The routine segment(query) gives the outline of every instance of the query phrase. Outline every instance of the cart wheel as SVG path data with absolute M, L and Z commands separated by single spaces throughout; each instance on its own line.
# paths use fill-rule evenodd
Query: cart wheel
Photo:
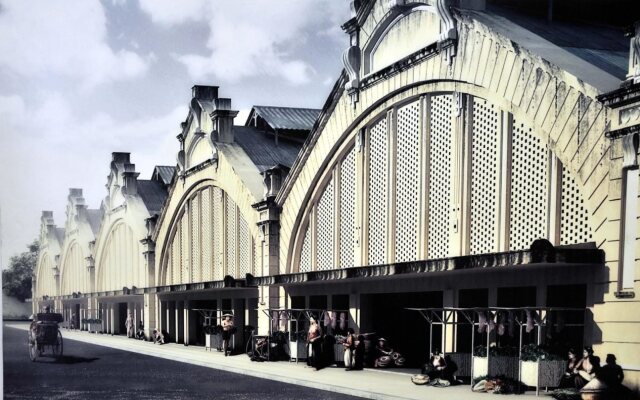
M 35 362 L 39 354 L 38 350 L 38 346 L 37 341 L 33 341 L 32 343 L 30 340 L 29 347 L 29 355 L 32 362 Z
M 62 336 L 60 331 L 58 331 L 56 342 L 56 343 L 52 345 L 52 348 L 54 356 L 59 357 L 63 356 L 63 341 Z

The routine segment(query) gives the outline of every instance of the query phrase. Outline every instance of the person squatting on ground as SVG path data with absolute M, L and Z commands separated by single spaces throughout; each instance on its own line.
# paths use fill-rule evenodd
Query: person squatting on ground
M 404 357 L 402 357 L 400 353 L 394 351 L 388 344 L 386 338 L 379 338 L 378 343 L 376 348 L 378 353 L 378 356 L 374 362 L 374 367 L 379 368 L 386 368 L 394 366 L 402 367 L 405 361 Z
M 223 317 L 222 326 L 222 337 L 223 341 L 222 346 L 226 358 L 230 352 L 229 347 L 229 343 L 234 330 L 234 326 L 233 315 L 229 314 L 225 314 Z
M 308 349 L 307 365 L 315 368 L 315 370 L 319 370 L 321 368 L 322 350 L 321 341 L 322 343 L 322 331 L 317 322 L 315 318 L 311 317 L 310 320 L 310 324 L 307 337 Z
M 345 369 L 348 371 L 353 369 L 353 353 L 355 349 L 355 337 L 353 328 L 347 328 L 347 335 L 343 343 L 344 351 L 344 359 Z
M 165 336 L 162 331 L 158 329 L 154 329 L 152 333 L 152 336 L 154 344 L 165 344 Z
M 422 374 L 429 376 L 430 383 L 437 384 L 444 386 L 448 386 L 453 380 L 453 375 L 451 369 L 447 364 L 442 354 L 439 350 L 435 350 L 427 364 L 423 367 Z
M 136 338 L 140 340 L 144 340 L 145 339 L 144 330 L 144 324 L 142 320 L 140 322 L 139 320 L 138 328 L 136 334 Z

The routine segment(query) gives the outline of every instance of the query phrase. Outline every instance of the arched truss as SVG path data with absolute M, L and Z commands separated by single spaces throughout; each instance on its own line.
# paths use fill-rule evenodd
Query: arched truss
M 113 223 L 106 236 L 106 243 L 100 247 L 100 254 L 98 254 L 96 264 L 96 291 L 120 290 L 124 287 L 144 287 L 146 284 L 146 271 L 144 259 L 140 242 L 140 238 L 136 237 L 130 226 L 121 219 Z
M 88 293 L 90 289 L 89 275 L 87 270 L 85 256 L 79 243 L 74 239 L 68 246 L 61 263 L 60 280 L 60 295 L 68 295 L 74 292 Z
M 450 92 L 440 92 L 409 98 L 372 117 L 362 130 L 347 137 L 338 154 L 321 174 L 300 220 L 299 228 L 294 236 L 294 256 L 291 272 L 342 268 L 356 265 L 358 259 L 365 265 L 439 258 L 463 254 L 479 254 L 528 248 L 535 239 L 546 238 L 558 244 L 584 243 L 593 239 L 586 205 L 576 181 L 543 141 L 526 122 L 481 97 Z M 464 124 L 463 128 L 455 131 L 456 124 Z
M 57 287 L 56 278 L 54 275 L 54 263 L 48 252 L 45 251 L 40 255 L 38 265 L 36 276 L 36 293 L 34 293 L 34 298 L 39 298 L 45 295 L 50 297 L 57 295 Z
M 228 275 L 241 280 L 248 273 L 255 274 L 259 263 L 257 249 L 257 240 L 252 233 L 253 231 L 237 205 L 227 193 L 218 187 L 209 184 L 199 186 L 186 195 L 172 221 L 167 240 L 161 258 L 160 284 L 163 285 L 221 280 Z

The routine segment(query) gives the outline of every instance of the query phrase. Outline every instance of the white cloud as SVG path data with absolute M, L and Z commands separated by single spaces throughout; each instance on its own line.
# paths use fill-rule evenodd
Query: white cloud
M 53 75 L 70 78 L 78 81 L 83 87 L 93 87 L 102 83 L 136 77 L 146 72 L 149 62 L 136 54 L 125 50 L 114 51 L 107 43 L 107 20 L 101 3 L 97 0 L 85 0 L 81 1 L 65 0 L 56 1 L 42 0 L 25 2 L 20 0 L 1 0 L 0 5 L 0 67 L 18 76 L 29 78 L 47 78 Z
M 187 114 L 186 105 L 127 121 L 117 121 L 110 115 L 89 110 L 85 113 L 76 113 L 72 106 L 59 94 L 40 94 L 40 100 L 32 104 L 23 100 L 20 96 L 0 96 L 0 181 L 11 190 L 0 190 L 0 204 L 2 211 L 3 260 L 7 261 L 8 255 L 23 251 L 25 245 L 38 235 L 40 210 L 53 210 L 59 227 L 64 225 L 65 190 L 70 187 L 83 187 L 85 197 L 91 209 L 99 207 L 101 199 L 107 194 L 104 188 L 112 151 L 130 152 L 141 179 L 149 179 L 154 165 L 173 165 L 179 145 L 175 137 L 179 129 L 179 123 Z
M 348 13 L 348 3 L 331 0 L 294 0 L 277 2 L 239 0 L 231 2 L 206 3 L 202 0 L 188 1 L 178 7 L 171 1 L 139 0 L 141 9 L 150 15 L 153 21 L 164 26 L 170 26 L 195 21 L 208 24 L 210 32 L 207 42 L 208 54 L 174 54 L 174 58 L 185 65 L 191 78 L 197 81 L 202 81 L 214 76 L 228 82 L 236 82 L 244 78 L 258 76 L 269 76 L 281 78 L 293 85 L 305 84 L 315 76 L 315 71 L 308 63 L 292 54 L 307 42 L 310 36 L 321 35 L 339 38 L 335 35 L 336 29 Z M 343 35 L 339 40 L 346 40 Z
M 151 16 L 153 22 L 170 27 L 171 26 L 183 23 L 189 21 L 197 21 L 202 19 L 209 7 L 207 0 L 185 0 L 178 2 L 174 0 L 139 0 L 140 8 Z

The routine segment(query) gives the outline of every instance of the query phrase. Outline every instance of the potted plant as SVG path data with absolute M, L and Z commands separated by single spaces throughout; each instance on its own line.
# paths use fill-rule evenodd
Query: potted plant
M 533 344 L 529 344 L 522 347 L 521 352 L 521 361 L 520 365 L 521 371 L 521 381 L 528 386 L 537 387 L 553 387 L 557 386 L 565 369 L 566 361 L 561 357 L 547 351 L 544 347 Z

